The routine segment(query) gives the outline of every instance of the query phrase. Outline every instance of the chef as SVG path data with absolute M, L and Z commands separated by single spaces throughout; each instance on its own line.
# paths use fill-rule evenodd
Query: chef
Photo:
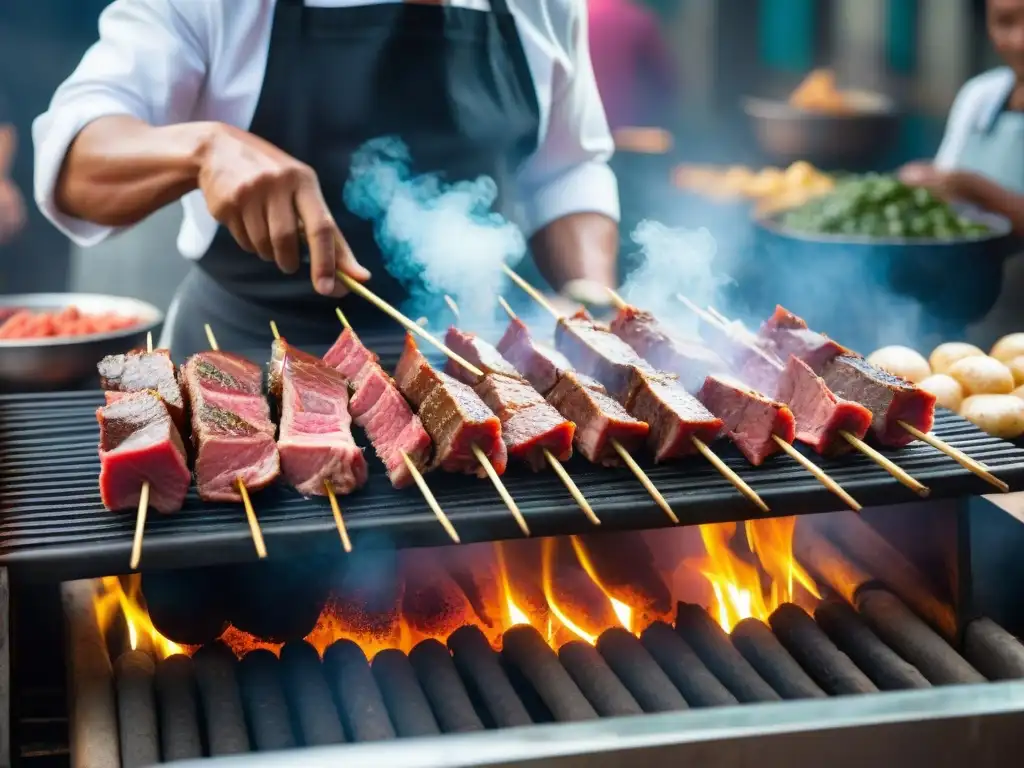
M 80 247 L 94 245 L 181 197 L 185 213 L 178 239 L 178 250 L 195 263 L 172 303 L 162 341 L 179 359 L 207 347 L 202 324 L 211 323 L 223 348 L 241 350 L 264 348 L 271 317 L 299 345 L 329 344 L 337 332 L 332 309 L 346 289 L 334 275 L 337 268 L 395 304 L 410 288 L 387 273 L 370 225 L 344 208 L 343 192 L 353 151 L 370 138 L 397 134 L 408 146 L 417 172 L 440 172 L 447 181 L 489 176 L 498 182 L 501 206 L 521 223 L 539 272 L 558 290 L 573 285 L 612 285 L 615 278 L 618 206 L 616 181 L 606 162 L 613 148 L 589 58 L 585 4 L 572 0 L 114 0 L 99 17 L 100 36 L 34 123 L 36 200 L 44 213 Z M 357 326 L 392 321 L 355 296 L 343 304 Z M 308 243 L 308 265 L 300 258 Z
M 930 188 L 948 199 L 960 200 L 1003 215 L 1009 219 L 1018 235 L 1024 235 L 1024 0 L 987 0 L 987 26 L 990 40 L 1006 65 L 975 77 L 963 86 L 953 104 L 942 143 L 932 163 L 912 163 L 901 169 L 901 177 L 905 182 Z

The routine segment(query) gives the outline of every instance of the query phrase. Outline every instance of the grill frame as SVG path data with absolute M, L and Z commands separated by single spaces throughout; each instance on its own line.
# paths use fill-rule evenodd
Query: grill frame
M 105 512 L 99 500 L 96 409 L 102 402 L 101 391 L 0 396 L 0 564 L 24 577 L 66 580 L 124 572 L 129 559 L 135 515 Z M 698 458 L 660 466 L 640 461 L 685 525 L 742 520 L 776 515 L 830 512 L 840 508 L 839 501 L 793 460 L 780 456 L 755 469 L 732 446 L 720 441 L 715 447 L 725 461 L 756 489 L 774 511 L 765 515 L 747 501 L 707 463 Z M 650 529 L 671 524 L 628 470 L 597 467 L 577 456 L 566 466 L 602 521 L 600 530 L 590 524 L 553 473 L 535 473 L 511 464 L 504 480 L 537 537 L 603 530 Z M 193 488 L 183 510 L 170 516 L 151 515 L 147 523 L 144 556 L 147 567 L 159 568 L 247 561 L 256 557 L 241 505 L 200 503 Z M 414 488 L 396 492 L 390 485 L 379 462 L 368 448 L 372 473 L 366 488 L 340 500 L 354 546 L 373 547 L 375 541 L 401 548 L 447 544 L 445 533 Z M 326 498 L 306 499 L 278 484 L 251 497 L 272 558 L 339 551 L 338 537 Z M 488 480 L 434 473 L 427 477 L 432 489 L 465 542 L 499 540 L 522 535 Z M 948 411 L 936 415 L 935 434 L 983 462 L 1015 490 L 1024 489 L 1024 449 L 986 434 Z M 931 487 L 931 499 L 954 498 L 987 492 L 989 485 L 928 445 L 917 443 L 889 454 L 909 473 Z M 865 506 L 901 504 L 919 499 L 864 456 L 850 455 L 832 459 L 814 459 Z

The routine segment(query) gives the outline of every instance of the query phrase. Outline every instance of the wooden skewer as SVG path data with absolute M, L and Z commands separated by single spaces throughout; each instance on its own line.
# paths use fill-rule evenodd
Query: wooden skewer
M 402 458 L 413 479 L 429 507 L 433 511 L 439 522 L 455 543 L 461 543 L 460 538 L 450 519 L 440 506 L 422 474 L 411 458 L 405 451 L 401 451 Z M 351 330 L 352 327 L 347 318 L 338 306 L 335 313 L 344 328 Z
M 266 558 L 267 553 L 262 533 L 246 487 L 240 476 L 235 481 L 240 494 L 256 551 L 260 559 Z M 211 326 L 207 323 L 204 327 L 208 342 L 212 350 L 219 351 L 219 347 Z
M 352 550 L 352 546 L 333 485 L 329 480 L 325 479 L 323 484 L 337 529 L 345 552 L 349 554 Z M 281 337 L 275 320 L 271 319 L 269 322 L 272 333 L 275 340 L 279 340 Z
M 408 330 L 424 339 L 453 360 L 479 377 L 485 374 L 449 348 L 422 327 L 408 318 L 387 302 L 379 297 L 360 283 L 339 270 L 336 275 L 348 288 L 379 308 Z
M 486 454 L 474 443 L 471 449 L 493 484 L 525 535 L 530 536 L 530 531 L 525 518 L 507 489 L 504 485 Z
M 986 467 L 958 449 L 935 436 L 924 432 L 901 420 L 897 422 L 901 427 L 915 437 L 942 452 L 976 475 L 1006 494 L 1010 491 L 1009 485 L 992 474 Z
M 559 460 L 547 449 L 542 449 L 546 460 L 589 520 L 596 525 L 600 525 L 600 520 L 594 512 L 591 506 Z M 457 319 L 461 318 L 458 306 L 454 299 L 446 294 L 443 298 Z M 507 311 L 512 311 L 509 307 Z
M 855 449 L 870 459 L 887 472 L 899 482 L 924 498 L 929 495 L 930 490 L 885 456 L 851 433 L 842 429 L 839 434 Z M 722 314 L 716 311 L 713 316 L 710 311 L 706 312 L 691 302 L 684 296 L 677 294 L 677 298 L 685 305 L 712 325 L 717 325 L 723 330 L 727 330 L 723 327 L 729 322 Z M 757 347 L 747 345 L 753 351 L 761 351 L 763 357 L 777 369 L 783 370 L 778 361 L 773 359 Z
M 694 437 L 692 441 L 697 450 L 741 493 L 766 512 L 770 509 L 757 493 L 717 456 L 706 444 Z M 658 504 L 674 522 L 678 522 L 678 518 L 649 478 L 632 458 L 626 459 L 628 453 L 617 441 L 613 441 L 613 447 L 619 454 Z M 558 320 L 562 317 L 555 307 L 546 300 L 543 295 L 507 266 L 502 265 L 506 275 Z M 626 306 L 626 302 L 614 291 L 609 289 L 610 295 L 619 303 L 619 307 Z
M 858 502 L 821 468 L 801 453 L 791 444 L 776 434 L 772 436 L 783 451 L 800 464 L 830 491 L 840 498 L 852 509 L 859 512 L 863 506 Z
M 149 480 L 143 482 L 138 505 L 136 526 L 133 539 L 133 544 L 130 559 L 130 570 L 136 570 L 140 562 L 144 530 L 147 516 L 151 488 Z M 152 332 L 147 332 L 147 352 L 152 354 L 153 350 Z

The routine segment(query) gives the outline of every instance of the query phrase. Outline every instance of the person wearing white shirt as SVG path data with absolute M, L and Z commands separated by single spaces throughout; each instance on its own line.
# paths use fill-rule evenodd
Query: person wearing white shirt
M 616 275 L 618 196 L 615 178 L 607 164 L 613 146 L 594 79 L 588 48 L 584 0 L 116 0 L 100 15 L 99 38 L 33 125 L 36 201 L 51 221 L 81 247 L 93 245 L 181 197 L 186 211 L 177 244 L 183 255 L 196 261 L 171 306 L 162 343 L 184 357 L 205 347 L 203 322 L 212 323 L 224 348 L 247 349 L 265 346 L 267 320 L 274 317 L 295 344 L 317 345 L 333 340 L 332 307 L 345 289 L 334 273 L 338 268 L 396 304 L 412 287 L 391 277 L 382 261 L 371 225 L 345 208 L 342 199 L 352 153 L 369 139 L 395 134 L 408 145 L 416 172 L 437 172 L 450 181 L 488 176 L 497 180 L 503 209 L 515 208 L 539 270 L 557 290 L 577 279 L 612 286 Z M 361 325 L 384 322 L 384 316 L 357 298 L 344 304 Z M 308 241 L 309 267 L 300 258 L 303 236 Z

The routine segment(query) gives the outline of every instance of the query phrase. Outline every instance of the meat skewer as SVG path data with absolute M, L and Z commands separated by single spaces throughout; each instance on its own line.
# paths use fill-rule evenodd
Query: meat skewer
M 526 327 L 500 295 L 498 301 L 508 315 L 512 324 L 499 344 L 499 350 L 507 356 L 515 354 L 515 368 L 525 375 L 538 390 L 547 393 L 547 399 L 566 417 L 577 423 L 575 444 L 580 453 L 593 463 L 613 466 L 619 459 L 629 468 L 672 522 L 678 524 L 678 517 L 647 475 L 636 463 L 629 451 L 638 447 L 647 437 L 649 430 L 647 423 L 634 418 L 616 401 L 611 398 L 600 383 L 572 371 L 571 363 L 560 353 L 534 343 Z
M 346 553 L 350 553 L 353 548 L 351 542 L 337 498 L 336 490 L 334 485 L 328 477 L 323 480 L 323 488 L 324 492 L 327 497 L 343 548 Z M 270 325 L 275 342 L 282 341 L 281 337 L 275 321 L 271 320 Z
M 611 341 L 624 347 L 621 355 L 617 349 L 613 355 L 601 354 L 597 363 L 606 379 L 601 382 L 607 386 L 611 381 L 616 385 L 611 387 L 627 404 L 627 409 L 639 418 L 648 411 L 658 414 L 671 411 L 673 422 L 666 434 L 659 435 L 655 449 L 656 460 L 681 455 L 687 444 L 700 453 L 738 490 L 766 514 L 771 510 L 753 489 L 718 457 L 705 441 L 717 435 L 724 424 L 714 417 L 694 398 L 686 393 L 674 379 L 650 367 L 617 337 L 577 318 L 565 318 L 534 288 L 508 267 L 503 266 L 506 275 L 558 320 L 557 332 L 563 338 L 586 347 L 591 339 L 581 336 L 596 337 L 592 341 Z M 572 339 L 574 332 L 582 334 Z
M 812 368 L 834 361 L 836 370 L 843 368 L 848 370 L 865 367 L 861 358 L 840 347 L 825 336 L 809 329 L 803 320 L 779 307 L 765 325 L 779 332 L 776 344 L 780 342 L 783 348 L 796 347 L 788 351 L 798 357 L 809 357 L 805 360 Z M 896 409 L 891 404 L 885 418 L 877 420 L 884 425 L 884 430 L 876 430 L 882 443 L 898 446 L 904 445 L 916 438 L 945 454 L 976 475 L 1003 492 L 1009 492 L 1008 484 L 996 477 L 982 464 L 948 443 L 929 433 L 931 419 L 921 425 L 924 429 L 909 423 L 917 414 L 912 406 L 902 414 L 891 412 Z M 913 393 L 920 396 L 921 392 L 917 387 L 910 387 Z M 716 311 L 719 318 L 728 326 L 728 321 Z M 933 402 L 929 409 L 929 416 L 935 407 Z M 889 424 L 890 416 L 895 416 L 893 424 Z M 867 371 L 851 371 L 864 375 Z M 907 435 L 898 435 L 901 430 Z M 879 374 L 874 370 L 869 373 Z
M 137 518 L 130 560 L 130 570 L 136 570 L 141 560 L 141 553 L 144 531 L 149 503 L 150 491 L 150 481 L 143 481 L 137 512 Z M 147 332 L 147 353 L 153 353 L 152 332 Z
M 862 439 L 848 430 L 840 429 L 837 433 L 853 448 L 866 456 L 885 470 L 902 484 L 920 496 L 925 497 L 929 495 L 929 489 L 888 458 L 869 445 Z M 677 295 L 679 300 L 711 327 L 728 336 L 734 343 L 739 344 L 752 353 L 767 366 L 775 378 L 785 370 L 785 366 L 780 359 L 758 346 L 754 340 L 738 339 L 735 334 L 730 334 L 730 329 L 713 315 L 690 302 L 685 296 Z
M 248 490 L 243 479 L 239 477 L 236 481 L 236 486 L 242 500 L 254 545 L 258 556 L 261 560 L 267 556 L 267 552 L 261 529 L 249 496 Z M 215 352 L 219 351 L 219 347 L 210 324 L 203 324 L 210 348 Z
M 486 372 L 482 381 L 450 362 L 448 368 L 450 373 L 471 386 L 483 397 L 484 401 L 502 421 L 502 433 L 511 454 L 519 453 L 535 470 L 539 469 L 539 453 L 560 479 L 586 516 L 594 525 L 600 525 L 600 520 L 560 461 L 570 458 L 576 425 L 562 416 L 494 347 L 473 334 L 460 332 L 454 327 L 449 329 L 445 340 L 448 347 L 461 346 L 467 350 L 462 355 Z M 458 320 L 459 310 L 455 300 L 446 294 L 445 301 Z M 552 453 L 552 447 L 559 452 L 559 457 Z
M 769 398 L 744 386 L 739 386 L 715 373 L 709 373 L 702 383 L 699 398 L 711 411 L 725 420 L 731 434 L 751 412 L 757 412 L 766 419 L 769 430 L 755 441 L 751 439 L 752 430 L 745 426 L 734 439 L 741 451 L 756 466 L 767 456 L 772 447 L 776 447 L 792 458 L 814 476 L 822 485 L 857 512 L 862 506 L 821 468 L 797 450 L 791 443 L 798 435 L 793 415 L 787 405 Z M 692 367 L 691 360 L 701 354 L 700 345 L 693 345 L 693 349 L 677 350 L 676 365 L 667 366 L 670 372 L 682 375 Z M 615 290 L 606 289 L 621 314 L 631 312 L 638 318 L 643 316 L 631 307 Z M 642 346 L 639 338 L 624 338 L 640 355 Z M 622 337 L 630 336 L 628 326 L 617 328 L 614 322 L 611 329 Z M 651 329 L 661 336 L 662 330 L 655 324 Z M 665 335 L 665 342 L 671 344 L 677 341 Z M 708 360 L 712 354 L 709 349 L 703 359 Z M 757 443 L 746 447 L 745 442 Z M 662 346 L 656 341 L 653 347 Z

